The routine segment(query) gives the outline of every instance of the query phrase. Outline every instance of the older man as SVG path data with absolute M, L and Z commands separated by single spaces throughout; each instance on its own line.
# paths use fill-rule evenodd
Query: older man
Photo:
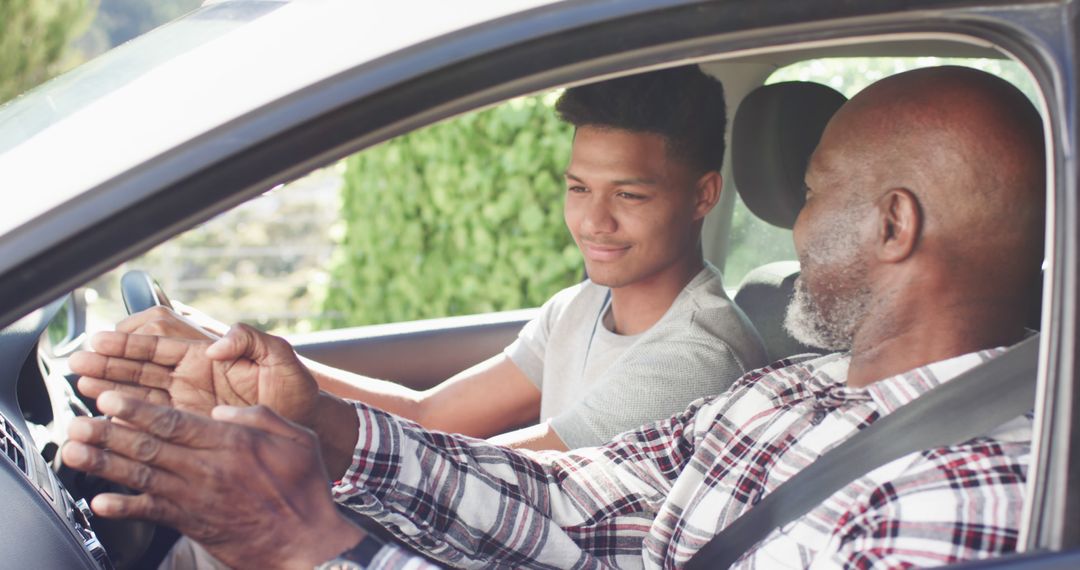
M 73 424 L 63 457 L 67 464 L 134 486 L 140 496 L 101 495 L 92 504 L 102 516 L 147 518 L 174 525 L 231 565 L 309 567 L 336 557 L 378 567 L 412 564 L 397 546 L 381 544 L 338 513 L 325 486 L 329 473 L 337 503 L 379 519 L 404 541 L 443 561 L 462 566 L 563 567 L 668 567 L 682 565 L 707 541 L 807 464 L 866 425 L 1020 341 L 1041 259 L 1044 149 L 1039 116 L 1022 94 L 998 78 L 963 68 L 939 68 L 905 73 L 882 80 L 852 99 L 830 122 L 807 170 L 808 199 L 794 230 L 804 272 L 787 323 L 801 338 L 849 351 L 752 372 L 719 397 L 697 402 L 680 415 L 621 435 L 603 447 L 562 454 L 517 452 L 472 439 L 430 432 L 359 403 L 348 403 L 318 393 L 314 381 L 281 341 L 239 326 L 214 345 L 115 333 L 94 339 L 99 353 L 73 356 L 72 369 L 122 388 L 140 399 L 102 393 L 98 407 L 130 425 L 87 419 Z M 978 439 L 903 457 L 849 485 L 801 518 L 766 537 L 735 564 L 740 567 L 926 565 L 997 555 L 1015 549 L 1030 440 L 1030 421 L 1023 416 Z M 232 407 L 260 403 L 318 432 L 323 463 L 313 435 L 262 407 Z M 144 402 L 149 399 L 208 413 L 213 419 Z

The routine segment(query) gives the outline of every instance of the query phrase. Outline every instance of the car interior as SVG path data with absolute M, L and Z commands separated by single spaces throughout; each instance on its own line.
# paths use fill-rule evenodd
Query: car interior
M 838 57 L 910 58 L 916 55 L 940 58 L 957 58 L 949 61 L 1002 59 L 1001 51 L 966 44 L 926 42 L 889 42 L 848 47 L 827 46 L 738 58 L 730 61 L 701 63 L 702 67 L 724 83 L 729 113 L 728 154 L 724 163 L 725 194 L 708 219 L 702 236 L 706 259 L 723 269 L 732 227 L 732 210 L 736 192 L 747 209 L 762 223 L 789 233 L 804 200 L 803 175 L 808 158 L 830 117 L 847 98 L 831 87 L 810 81 L 788 81 L 763 85 L 776 70 L 800 62 Z M 526 310 L 433 319 L 420 322 L 397 323 L 287 335 L 301 354 L 330 365 L 379 378 L 390 378 L 414 389 L 425 389 L 506 347 L 533 312 Z M 798 262 L 793 258 L 765 259 L 739 281 L 725 283 L 732 297 L 754 324 L 765 343 L 770 360 L 821 350 L 794 341 L 782 327 L 784 311 L 798 273 Z M 419 352 L 427 356 L 422 362 L 407 357 Z M 1039 313 L 1032 315 L 1032 329 L 1038 329 Z
M 60 464 L 57 453 L 71 417 L 93 413 L 93 405 L 76 394 L 65 358 L 82 346 L 88 333 L 85 296 L 74 293 L 18 321 L 0 334 L 0 365 L 8 367 L 8 378 L 17 378 L 0 400 L 0 435 L 11 464 L 23 475 L 0 481 L 10 517 L 43 518 L 41 497 L 66 525 L 23 525 L 23 535 L 4 527 L 0 543 L 11 549 L 20 544 L 51 544 L 55 549 L 86 550 L 102 567 L 141 568 L 159 559 L 176 534 L 146 523 L 107 521 L 92 517 L 84 501 L 113 486 L 76 473 Z M 747 209 L 762 222 L 789 231 L 803 201 L 802 172 L 827 120 L 847 98 L 835 89 L 812 81 L 765 82 L 776 70 L 800 61 L 850 57 L 907 58 L 924 57 L 1005 60 L 1011 56 L 986 42 L 943 38 L 889 37 L 816 42 L 720 55 L 710 53 L 693 58 L 725 85 L 729 115 L 728 154 L 724 163 L 725 195 L 707 222 L 704 237 L 706 258 L 722 269 L 727 256 L 736 191 Z M 288 335 L 300 354 L 329 365 L 423 389 L 491 355 L 509 344 L 535 310 L 526 308 L 490 314 L 457 316 Z M 771 360 L 818 350 L 795 341 L 782 329 L 783 314 L 799 269 L 795 259 L 764 259 L 738 283 L 727 283 L 735 300 L 763 337 Z M 123 286 L 132 311 L 164 301 L 162 293 L 147 295 L 151 281 L 143 280 Z M 229 206 L 226 199 L 169 230 L 172 235 Z M 621 67 L 617 73 L 632 73 L 648 66 L 686 63 L 672 59 Z M 614 71 L 580 72 L 570 83 L 594 81 Z M 322 166 L 345 155 L 340 151 L 302 166 Z M 358 128 L 350 152 L 371 143 Z M 293 179 L 304 173 L 292 167 L 278 169 Z M 440 117 L 429 115 L 415 121 L 414 128 Z M 1041 313 L 1033 315 L 1032 327 L 1038 329 Z M 566 83 L 562 81 L 543 85 L 547 90 Z M 115 270 L 121 272 L 136 266 L 130 263 Z M 31 488 L 35 491 L 23 500 L 17 499 Z

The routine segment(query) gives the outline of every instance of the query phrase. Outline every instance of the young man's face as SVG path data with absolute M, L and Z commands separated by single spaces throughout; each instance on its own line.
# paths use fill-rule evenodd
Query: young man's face
M 699 177 L 684 162 L 669 158 L 664 139 L 661 135 L 595 127 L 579 127 L 576 132 L 571 159 L 566 172 L 567 193 L 564 212 L 567 225 L 584 258 L 589 278 L 596 283 L 614 288 L 640 283 L 686 267 L 687 260 L 696 260 L 700 221 L 712 206 L 701 207 L 698 188 Z

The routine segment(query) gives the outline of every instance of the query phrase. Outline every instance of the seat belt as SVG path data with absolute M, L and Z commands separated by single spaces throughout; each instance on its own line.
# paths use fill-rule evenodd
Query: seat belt
M 821 456 L 810 465 L 782 484 L 713 538 L 686 563 L 686 570 L 699 570 L 728 567 L 772 531 L 804 515 L 838 491 L 876 468 L 914 452 L 957 444 L 990 433 L 995 427 L 1034 409 L 1039 335 L 1033 335 L 1000 355 L 963 373 L 926 393 L 863 429 Z

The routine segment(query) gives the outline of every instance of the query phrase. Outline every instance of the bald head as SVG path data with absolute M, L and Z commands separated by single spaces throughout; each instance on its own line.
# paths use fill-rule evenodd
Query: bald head
M 914 252 L 921 262 L 937 261 L 939 270 L 950 270 L 950 279 L 973 278 L 973 285 L 985 284 L 990 270 L 996 279 L 1006 275 L 1019 281 L 1037 273 L 1041 258 L 1045 158 L 1041 117 L 1025 96 L 1012 85 L 988 73 L 962 67 L 939 67 L 901 73 L 882 80 L 865 89 L 839 110 L 825 131 L 809 170 L 850 178 L 844 189 L 849 204 L 871 207 L 891 190 L 901 189 L 909 193 L 919 209 L 919 224 Z
M 921 239 L 940 240 L 937 251 L 961 263 L 988 252 L 1000 263 L 1006 250 L 1030 256 L 1041 243 L 1045 160 L 1041 117 L 1025 96 L 1009 83 L 982 71 L 952 66 L 911 71 L 886 78 L 863 90 L 837 113 L 823 137 L 821 145 L 825 153 L 845 153 L 846 162 L 861 183 L 851 187 L 859 201 L 873 201 L 889 188 L 909 189 L 917 199 L 924 218 Z
M 885 339 L 926 327 L 943 332 L 960 322 L 999 333 L 980 340 L 989 342 L 1014 338 L 1029 315 L 1029 304 L 1036 299 L 1041 257 L 1045 158 L 1041 117 L 1025 96 L 1012 85 L 992 75 L 967 68 L 943 67 L 904 72 L 877 82 L 855 96 L 836 113 L 823 134 L 806 171 L 807 201 L 795 225 L 795 241 L 802 265 L 802 296 L 789 312 L 789 322 L 803 321 L 804 326 L 790 329 L 826 331 L 835 342 L 819 346 L 873 345 Z

